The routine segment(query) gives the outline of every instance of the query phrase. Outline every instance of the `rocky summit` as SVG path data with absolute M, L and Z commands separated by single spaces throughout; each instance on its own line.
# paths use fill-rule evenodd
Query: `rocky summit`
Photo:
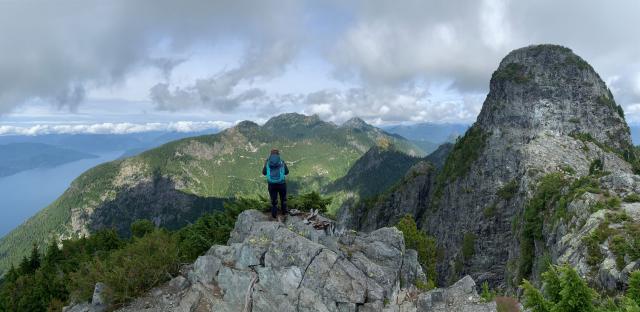
M 514 291 L 523 278 L 536 280 L 548 263 L 569 263 L 598 288 L 616 292 L 625 289 L 629 271 L 638 267 L 635 252 L 640 247 L 633 243 L 638 223 L 638 205 L 628 198 L 638 191 L 637 160 L 623 112 L 598 74 L 587 62 L 567 48 L 554 45 L 536 45 L 514 50 L 506 56 L 492 75 L 489 92 L 477 120 L 464 136 L 458 139 L 438 174 L 428 170 L 410 175 L 403 186 L 360 209 L 345 207 L 340 213 L 340 222 L 356 229 L 368 230 L 391 224 L 399 214 L 410 214 L 417 219 L 420 227 L 436 239 L 445 260 L 438 263 L 439 283 L 450 283 L 467 274 L 480 281 L 488 281 L 492 287 Z
M 318 230 L 306 222 L 307 215 L 290 216 L 285 223 L 273 221 L 263 213 L 255 210 L 248 210 L 239 215 L 227 246 L 214 246 L 204 255 L 200 257 L 180 275 L 119 310 L 123 312 L 138 311 L 355 311 L 496 311 L 495 302 L 483 303 L 476 291 L 476 286 L 472 278 L 467 276 L 448 288 L 421 291 L 415 285 L 427 279 L 418 263 L 416 250 L 405 249 L 403 235 L 395 228 L 382 228 L 367 234 L 354 232 L 334 233 L 330 228 Z M 66 308 L 66 312 L 93 311 L 101 310 L 102 301 L 99 294 L 102 290 L 98 288 L 92 303 L 86 303 Z M 323 221 L 328 220 L 318 216 Z

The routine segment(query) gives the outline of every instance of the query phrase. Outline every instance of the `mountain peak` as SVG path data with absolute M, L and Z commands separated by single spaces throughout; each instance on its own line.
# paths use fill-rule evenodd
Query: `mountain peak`
M 310 116 L 302 114 L 296 113 L 285 113 L 272 117 L 263 125 L 267 128 L 284 127 L 289 127 L 293 125 L 303 125 L 307 126 L 321 122 L 319 116 L 315 114 Z
M 579 133 L 587 133 L 600 142 L 621 149 L 631 146 L 629 130 L 624 119 L 622 108 L 616 104 L 612 94 L 600 77 L 588 63 L 568 48 L 556 45 L 545 44 L 530 46 L 514 50 L 503 59 L 491 79 L 489 93 L 478 118 L 478 126 L 488 132 L 518 130 L 525 137 L 532 138 L 543 132 L 559 135 L 569 135 Z
M 362 119 L 358 117 L 353 117 L 342 124 L 341 126 L 346 128 L 361 129 L 361 130 L 373 128 L 373 127 Z
M 236 125 L 236 128 L 243 129 L 250 129 L 259 127 L 259 125 L 252 121 L 245 120 L 240 122 Z

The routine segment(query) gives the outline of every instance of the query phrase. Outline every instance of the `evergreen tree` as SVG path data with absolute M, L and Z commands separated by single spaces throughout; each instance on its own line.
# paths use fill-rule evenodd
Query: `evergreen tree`
M 30 262 L 28 257 L 24 256 L 21 261 L 18 267 L 19 275 L 26 275 L 32 273 L 30 269 Z
M 6 274 L 4 278 L 4 283 L 11 283 L 16 281 L 19 276 L 20 275 L 18 271 L 12 263 L 10 270 L 9 268 L 9 270 Z
M 560 283 L 562 289 L 560 292 L 560 301 L 556 304 L 552 310 L 554 312 L 590 312 L 594 311 L 593 300 L 593 291 L 578 274 L 575 269 L 574 269 L 566 265 L 559 268 L 561 274 Z
M 640 271 L 633 271 L 635 272 L 631 272 L 629 279 L 629 286 L 626 295 L 629 299 L 633 300 L 637 305 L 640 305 Z
M 522 287 L 524 291 L 523 300 L 523 306 L 528 309 L 532 312 L 550 312 L 551 310 L 552 303 L 546 300 L 540 291 L 533 286 L 529 281 L 523 279 Z
M 550 301 L 554 303 L 558 303 L 561 299 L 560 293 L 562 289 L 561 282 L 559 274 L 557 267 L 551 265 L 548 270 L 542 274 L 542 280 L 544 283 L 544 294 Z
M 61 250 L 58 247 L 58 245 L 57 240 L 52 240 L 48 247 L 44 256 L 43 263 L 43 265 L 49 266 L 53 265 L 63 259 L 63 255 Z
M 40 267 L 41 263 L 41 256 L 37 245 L 33 243 L 32 251 L 29 260 L 29 265 L 30 273 L 34 272 Z

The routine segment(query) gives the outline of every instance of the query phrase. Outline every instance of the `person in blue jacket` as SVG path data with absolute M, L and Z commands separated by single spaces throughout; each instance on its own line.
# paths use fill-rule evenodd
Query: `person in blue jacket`
M 275 149 L 272 149 L 268 158 L 265 163 L 261 173 L 267 178 L 269 195 L 271 200 L 271 214 L 274 219 L 277 217 L 277 213 L 278 195 L 280 198 L 282 215 L 286 216 L 288 214 L 287 205 L 287 188 L 285 178 L 289 173 L 289 170 L 285 162 L 281 159 L 279 150 Z

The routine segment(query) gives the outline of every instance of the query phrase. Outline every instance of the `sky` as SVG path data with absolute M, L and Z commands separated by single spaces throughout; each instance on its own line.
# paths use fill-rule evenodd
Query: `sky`
M 531 44 L 550 43 L 568 46 L 594 66 L 607 83 L 631 123 L 640 123 L 640 4 L 637 0 L 596 1 L 592 0 L 466 0 L 408 0 L 398 1 L 364 0 L 341 1 L 243 0 L 135 0 L 64 0 L 60 1 L 0 0 L 0 134 L 35 134 L 57 132 L 87 132 L 112 133 L 167 129 L 198 130 L 209 127 L 226 127 L 242 120 L 266 121 L 269 117 L 285 112 L 317 114 L 325 120 L 340 123 L 356 115 L 375 125 L 404 124 L 422 122 L 451 123 L 471 123 L 476 119 L 488 90 L 491 74 L 508 51 Z

